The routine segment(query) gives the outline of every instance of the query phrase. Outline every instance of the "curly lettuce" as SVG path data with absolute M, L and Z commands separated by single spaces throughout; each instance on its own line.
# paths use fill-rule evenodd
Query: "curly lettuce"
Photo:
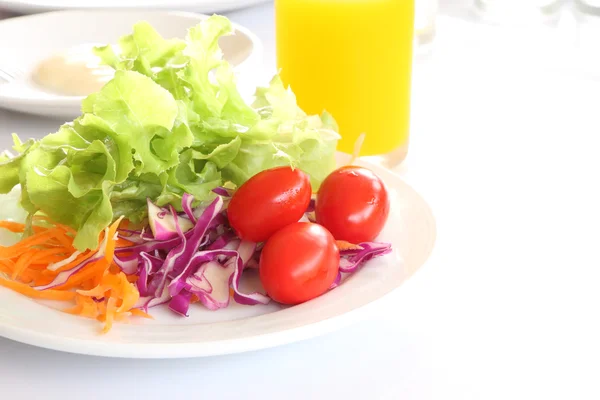
M 334 158 L 338 137 L 335 121 L 329 115 L 307 116 L 298 106 L 294 95 L 276 75 L 267 88 L 258 88 L 254 104 L 247 104 L 238 92 L 232 67 L 223 59 L 218 43 L 219 38 L 232 32 L 231 24 L 225 17 L 214 16 L 190 29 L 185 40 L 163 38 L 146 22 L 135 24 L 132 34 L 120 38 L 117 46 L 98 47 L 95 53 L 116 70 L 114 78 L 98 92 L 87 97 L 82 104 L 82 115 L 39 141 L 22 142 L 15 137 L 16 157 L 0 156 L 0 193 L 8 193 L 17 185 L 21 185 L 21 205 L 29 214 L 44 213 L 57 222 L 73 227 L 77 232 L 74 244 L 80 250 L 97 247 L 100 232 L 116 218 L 124 216 L 135 223 L 146 218 L 146 198 L 162 206 L 169 204 L 179 208 L 183 193 L 190 193 L 199 201 L 210 199 L 214 188 L 229 182 L 239 186 L 256 173 L 275 166 L 290 165 L 309 173 L 314 190 L 335 166 Z

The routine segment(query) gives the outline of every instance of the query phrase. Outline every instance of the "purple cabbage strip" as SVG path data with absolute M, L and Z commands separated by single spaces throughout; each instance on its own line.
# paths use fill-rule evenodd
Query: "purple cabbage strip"
M 211 310 L 217 309 L 215 302 L 210 296 L 213 290 L 211 283 L 204 277 L 204 272 L 212 262 L 207 262 L 209 263 L 202 264 L 194 274 L 190 276 L 186 279 L 186 283 L 189 287 L 190 292 L 194 294 L 198 298 L 201 303 Z
M 371 251 L 379 249 L 390 249 L 392 245 L 388 243 L 370 242 L 364 242 L 357 245 L 356 244 L 357 248 L 353 249 L 347 249 L 340 251 L 340 256 L 354 256 L 365 251 Z
M 105 250 L 109 239 L 108 236 L 108 227 L 105 231 L 105 236 L 103 241 L 98 252 L 93 256 L 74 267 L 69 270 L 63 271 L 57 274 L 53 281 L 45 285 L 34 287 L 34 289 L 41 291 L 54 288 L 63 284 L 67 282 L 70 277 L 76 274 L 84 268 L 84 267 L 105 257 Z
M 118 237 L 120 238 L 128 241 L 135 244 L 140 244 L 144 242 L 138 237 L 134 236 L 128 236 L 119 234 Z
M 168 276 L 175 267 L 179 263 L 179 259 L 183 257 L 186 252 L 187 242 L 185 235 L 183 233 L 179 224 L 179 218 L 177 213 L 173 213 L 174 220 L 177 233 L 181 241 L 179 245 L 169 252 L 162 267 L 162 269 L 159 273 L 159 280 L 156 288 L 155 295 L 157 298 L 161 292 L 163 294 L 166 288 L 168 292 L 167 281 Z
M 187 265 L 177 276 L 173 277 L 169 285 L 169 289 L 171 296 L 175 296 L 175 295 L 186 286 L 181 284 L 191 275 L 192 275 L 193 271 L 203 264 L 214 261 L 221 255 L 227 251 L 219 250 L 214 250 L 212 251 L 200 251 L 194 254 Z
M 169 309 L 183 316 L 188 317 L 188 312 L 191 300 L 192 294 L 187 291 L 183 291 L 170 299 L 169 304 Z
M 170 301 L 171 297 L 168 292 L 167 288 L 165 288 L 162 293 L 160 297 L 150 296 L 144 297 L 140 297 L 136 305 L 132 308 L 137 308 L 141 309 L 145 312 L 148 312 L 148 309 L 157 306 L 164 304 Z
M 170 282 L 168 286 L 169 294 L 172 298 L 176 296 L 183 291 L 188 291 L 192 288 L 191 287 L 185 280 L 179 279 L 178 280 L 174 280 Z
M 254 254 L 256 250 L 257 245 L 253 242 L 242 240 L 239 245 L 238 250 L 239 257 L 241 257 L 243 264 L 244 268 L 246 265 L 250 260 Z
M 204 272 L 211 262 L 215 261 L 211 261 L 201 265 L 196 271 L 195 273 L 190 276 L 186 279 L 186 283 L 190 286 L 191 290 L 198 291 L 198 290 L 203 291 L 207 293 L 212 293 L 212 285 L 207 281 L 203 275 Z
M 125 238 L 130 237 L 136 235 L 140 235 L 142 232 L 143 231 L 124 229 L 118 229 L 119 232 L 127 233 L 129 235 L 127 236 L 123 236 L 121 235 L 119 236 Z
M 163 241 L 154 240 L 141 244 L 123 248 L 119 248 L 115 250 L 115 254 L 137 253 L 144 252 L 150 253 L 159 250 L 170 250 L 179 245 L 181 241 L 181 237 L 176 237 Z M 186 232 L 184 236 L 188 238 L 193 234 L 193 230 L 189 230 L 191 231 Z
M 151 274 L 158 272 L 162 266 L 164 261 L 161 259 L 144 252 L 140 253 L 141 263 L 139 263 L 138 274 L 138 280 L 135 282 L 141 297 L 149 296 L 152 293 L 149 289 L 149 282 L 148 280 Z
M 146 253 L 140 253 L 140 258 L 143 254 L 145 256 L 147 260 L 151 263 L 151 269 L 152 273 L 158 272 L 162 266 L 163 262 L 165 261 L 161 258 L 156 256 L 157 255 L 153 255 Z
M 157 273 L 151 276 L 147 286 L 147 291 L 150 297 L 150 295 L 154 296 L 157 291 L 158 291 L 162 281 L 162 277 L 161 274 Z M 168 292 L 168 287 L 165 286 L 164 291 Z
M 201 248 L 206 246 L 210 244 L 211 240 L 211 236 L 210 233 L 208 234 L 206 234 L 202 239 L 198 247 Z
M 142 229 L 139 236 L 141 241 L 143 242 L 154 241 L 155 239 L 150 228 L 148 227 L 146 227 Z
M 272 300 L 267 296 L 258 292 L 247 294 L 242 293 L 239 287 L 243 270 L 245 265 L 249 260 L 256 248 L 256 244 L 250 242 L 242 241 L 237 251 L 241 250 L 241 254 L 249 258 L 244 259 L 242 256 L 238 256 L 236 260 L 236 267 L 232 276 L 230 283 L 234 291 L 234 299 L 237 303 L 246 305 L 267 304 Z M 248 252 L 251 247 L 252 249 L 252 253 Z
M 208 244 L 207 250 L 212 250 L 221 249 L 225 247 L 230 241 L 234 240 L 235 236 L 231 233 L 226 232 L 218 237 L 209 245 Z
M 339 270 L 338 273 L 334 281 L 330 287 L 329 290 L 331 290 L 339 286 L 341 282 L 342 276 L 341 272 Z
M 192 208 L 192 204 L 194 200 L 193 196 L 187 193 L 185 193 L 182 198 L 182 207 L 185 213 L 190 220 L 191 221 L 195 224 L 197 221 L 196 216 L 195 216 Z
M 228 262 L 224 266 L 217 262 L 212 261 L 204 264 L 200 270 L 194 275 L 187 280 L 192 288 L 190 291 L 197 296 L 204 306 L 210 310 L 215 310 L 227 307 L 230 301 L 229 281 L 230 277 L 233 273 L 234 266 L 232 262 Z
M 228 219 L 227 218 L 223 213 L 218 213 L 215 217 L 211 222 L 209 225 L 209 229 L 215 229 L 228 223 Z
M 121 269 L 124 273 L 128 275 L 135 274 L 138 270 L 139 260 L 137 255 L 128 257 L 120 257 L 114 254 L 113 260 Z
M 141 231 L 132 230 L 124 229 L 120 229 L 118 230 L 119 234 L 119 237 L 123 239 L 127 240 L 133 243 L 139 244 L 144 242 L 144 238 L 142 236 L 144 232 L 143 230 Z
M 210 251 L 202 251 L 195 254 L 189 264 L 186 270 L 172 280 L 169 289 L 172 296 L 185 289 L 189 290 L 194 294 L 210 309 L 222 308 L 227 306 L 229 299 L 215 299 L 211 291 L 214 287 L 227 288 L 227 296 L 229 296 L 228 287 L 232 286 L 234 293 L 234 299 L 242 304 L 265 304 L 269 302 L 269 298 L 259 293 L 245 294 L 239 290 L 239 281 L 236 277 L 241 276 L 246 260 L 252 257 L 255 244 L 242 241 L 235 251 L 223 249 Z M 218 260 L 221 256 L 226 258 L 225 264 L 221 265 Z M 220 274 L 213 271 L 215 265 L 219 266 Z M 201 266 L 194 274 L 193 271 L 197 266 Z M 201 287 L 201 283 L 206 283 L 206 288 Z M 182 281 L 191 286 L 190 290 Z M 205 276 L 210 273 L 214 276 Z M 218 282 L 212 279 L 219 279 Z
M 231 197 L 233 193 L 233 190 L 227 189 L 223 187 L 218 187 L 212 190 L 215 193 L 220 196 L 227 197 Z
M 220 212 L 223 202 L 221 198 L 217 197 L 206 209 L 204 213 L 199 217 L 197 222 L 192 230 L 192 235 L 180 245 L 182 247 L 183 253 L 175 259 L 174 263 L 172 268 L 168 268 L 168 274 L 172 270 L 174 274 L 179 275 L 187 266 L 191 261 L 194 255 L 199 249 L 203 239 L 208 229 L 210 223 L 216 215 Z
M 345 250 L 341 252 L 340 267 L 340 271 L 344 273 L 353 273 L 363 264 L 373 258 L 387 254 L 391 251 L 391 244 L 370 242 L 359 243 L 360 249 Z
M 138 278 L 136 282 L 136 286 L 141 297 L 147 297 L 150 293 L 148 289 L 148 280 L 151 273 L 152 265 L 149 259 L 146 258 L 147 253 L 141 253 L 142 262 L 138 270 Z

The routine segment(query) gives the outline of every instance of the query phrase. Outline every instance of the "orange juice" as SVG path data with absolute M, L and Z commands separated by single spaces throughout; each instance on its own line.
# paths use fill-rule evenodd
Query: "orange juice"
M 319 113 L 325 109 L 334 116 L 340 127 L 341 140 L 339 150 L 351 153 L 355 142 L 361 133 L 367 133 L 361 155 L 378 155 L 403 152 L 408 144 L 413 33 L 414 19 L 414 0 L 275 0 L 277 36 L 277 61 L 284 83 L 291 86 L 301 107 L 309 113 Z

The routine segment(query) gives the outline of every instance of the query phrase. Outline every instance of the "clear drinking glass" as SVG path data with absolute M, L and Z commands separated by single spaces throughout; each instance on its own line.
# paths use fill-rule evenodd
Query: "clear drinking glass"
M 537 21 L 550 19 L 557 15 L 564 0 L 474 0 L 477 7 L 481 12 L 485 19 L 491 22 L 506 23 L 529 23 Z
M 436 33 L 436 21 L 439 5 L 439 0 L 415 0 L 415 38 L 418 45 L 426 45 L 432 42 Z
M 600 0 L 575 0 L 578 9 L 582 12 L 592 15 L 600 16 Z
M 361 156 L 377 156 L 386 166 L 395 166 L 405 159 L 408 147 L 411 91 L 412 53 L 414 38 L 414 0 L 275 0 L 277 52 L 277 63 L 283 82 L 293 90 L 301 107 L 310 114 L 318 114 L 325 110 L 332 114 L 339 124 L 341 138 L 338 149 L 347 153 L 353 153 L 355 142 L 364 137 Z

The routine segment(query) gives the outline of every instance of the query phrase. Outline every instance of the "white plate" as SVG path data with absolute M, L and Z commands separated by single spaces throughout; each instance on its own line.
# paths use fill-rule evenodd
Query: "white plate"
M 11 40 L 0 41 L 0 69 L 17 70 L 23 71 L 23 76 L 11 83 L 3 83 L 0 79 L 0 107 L 35 114 L 72 119 L 80 114 L 81 96 L 65 96 L 46 91 L 35 83 L 31 78 L 31 72 L 40 61 L 56 53 L 77 45 L 89 43 L 115 43 L 120 36 L 130 33 L 135 22 L 145 20 L 152 24 L 160 34 L 168 38 L 177 37 L 184 38 L 188 28 L 206 19 L 207 15 L 177 12 L 151 11 L 121 11 L 64 11 L 21 17 L 0 21 L 0 38 L 11 38 Z M 245 84 L 239 88 L 243 95 L 252 94 L 256 80 L 257 72 L 262 62 L 262 46 L 259 39 L 247 29 L 233 24 L 237 34 L 220 39 L 225 58 L 233 64 L 239 77 L 239 81 Z
M 200 12 L 220 12 L 227 11 L 266 2 L 267 0 L 83 0 L 0 0 L 0 7 L 20 13 L 30 13 L 69 9 L 78 9 L 137 8 L 172 9 Z
M 393 243 L 393 253 L 374 260 L 346 280 L 337 288 L 316 299 L 294 307 L 284 308 L 275 304 L 264 306 L 245 306 L 234 304 L 227 309 L 211 312 L 198 305 L 191 309 L 189 318 L 176 317 L 165 307 L 151 310 L 156 320 L 144 320 L 137 318 L 129 324 L 116 323 L 107 335 L 98 334 L 100 327 L 98 322 L 66 314 L 4 288 L 0 287 L 0 336 L 33 345 L 62 351 L 101 356 L 139 358 L 173 358 L 206 356 L 233 353 L 272 347 L 320 335 L 340 328 L 362 317 L 367 306 L 397 288 L 425 263 L 434 245 L 436 233 L 434 218 L 428 205 L 414 190 L 393 173 L 378 166 L 362 163 L 372 169 L 386 182 L 391 198 L 391 213 L 385 228 L 378 240 Z M 246 284 L 253 285 L 254 278 L 245 276 Z

